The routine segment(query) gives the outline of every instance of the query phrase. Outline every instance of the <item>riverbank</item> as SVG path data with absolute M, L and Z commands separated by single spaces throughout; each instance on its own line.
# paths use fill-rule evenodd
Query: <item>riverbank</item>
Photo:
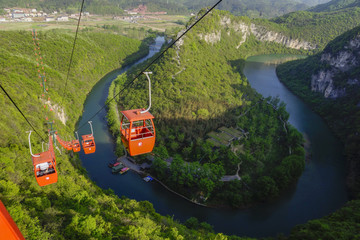
M 122 156 L 117 159 L 117 162 L 120 162 L 125 166 L 129 168 L 133 171 L 137 173 L 143 177 L 145 175 L 150 176 L 167 190 L 176 195 L 190 202 L 199 206 L 205 207 L 209 207 L 208 205 L 202 204 L 190 199 L 183 195 L 171 189 L 167 186 L 161 181 L 155 177 L 151 175 L 147 172 L 143 170 L 141 170 L 142 168 L 140 165 L 136 164 L 134 159 L 128 156 Z

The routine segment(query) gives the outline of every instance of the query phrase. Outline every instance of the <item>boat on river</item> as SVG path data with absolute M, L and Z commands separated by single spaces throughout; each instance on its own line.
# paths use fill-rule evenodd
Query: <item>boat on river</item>
M 122 170 L 124 167 L 124 165 L 120 163 L 118 164 L 117 165 L 112 167 L 112 173 L 117 173 L 121 171 L 122 171 Z
M 120 164 L 120 162 L 114 161 L 113 162 L 109 162 L 108 166 L 111 168 L 116 166 Z
M 121 169 L 120 174 L 122 174 L 126 173 L 129 169 L 128 167 L 125 167 Z
M 150 182 L 154 180 L 153 179 L 151 176 L 147 176 L 142 179 L 146 182 Z

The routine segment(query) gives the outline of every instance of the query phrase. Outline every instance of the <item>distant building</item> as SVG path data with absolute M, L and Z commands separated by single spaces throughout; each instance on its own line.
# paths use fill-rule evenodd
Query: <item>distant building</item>
M 23 18 L 23 21 L 26 22 L 32 22 L 34 20 L 31 18 Z
M 18 19 L 26 17 L 24 16 L 26 15 L 22 12 L 13 12 L 12 15 L 13 20 L 14 19 Z
M 63 16 L 59 17 L 55 20 L 63 22 L 68 21 L 69 21 L 69 18 L 66 16 Z
M 132 11 L 127 11 L 128 14 L 133 15 L 137 15 L 139 13 Z
M 71 14 L 70 17 L 71 19 L 75 19 L 78 20 L 79 19 L 79 15 L 77 14 Z
M 55 18 L 53 17 L 46 17 L 45 20 L 47 22 L 55 21 Z
M 164 15 L 168 13 L 166 12 L 148 12 L 147 10 L 147 6 L 143 4 L 140 4 L 138 7 L 127 11 L 127 13 L 132 15 L 136 14 L 147 15 Z
M 33 13 L 36 13 L 38 11 L 35 9 L 31 9 L 32 14 Z

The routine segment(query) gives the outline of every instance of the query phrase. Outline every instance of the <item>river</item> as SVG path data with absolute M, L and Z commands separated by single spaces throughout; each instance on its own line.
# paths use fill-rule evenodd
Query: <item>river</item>
M 112 188 L 119 197 L 123 196 L 140 201 L 149 200 L 159 214 L 172 216 L 182 222 L 193 216 L 214 226 L 215 231 L 231 235 L 258 237 L 275 236 L 279 233 L 287 234 L 297 224 L 304 223 L 311 219 L 318 218 L 330 213 L 339 208 L 348 200 L 345 185 L 345 169 L 341 143 L 336 139 L 319 116 L 311 111 L 308 107 L 281 84 L 275 74 L 275 64 L 265 64 L 257 58 L 256 62 L 251 60 L 247 62 L 244 71 L 252 87 L 265 96 L 279 96 L 287 105 L 287 109 L 290 114 L 290 122 L 301 132 L 306 134 L 311 143 L 312 158 L 307 164 L 304 172 L 296 185 L 278 199 L 246 210 L 228 210 L 207 208 L 195 205 L 170 192 L 155 182 L 147 183 L 137 174 L 130 171 L 124 175 L 113 175 L 107 165 L 110 160 L 116 159 L 114 152 L 114 141 L 108 129 L 106 119 L 106 111 L 102 111 L 92 119 L 97 149 L 94 154 L 86 155 L 80 151 L 80 158 L 90 177 L 97 185 L 104 189 Z M 79 126 L 87 122 L 104 104 L 108 94 L 108 89 L 111 83 L 117 76 L 133 66 L 148 59 L 158 51 L 165 40 L 161 37 L 156 37 L 156 43 L 152 45 L 148 56 L 123 69 L 116 70 L 106 75 L 97 83 L 89 94 L 84 104 L 84 112 L 79 122 Z M 87 125 L 79 130 L 79 134 L 86 134 L 91 131 Z

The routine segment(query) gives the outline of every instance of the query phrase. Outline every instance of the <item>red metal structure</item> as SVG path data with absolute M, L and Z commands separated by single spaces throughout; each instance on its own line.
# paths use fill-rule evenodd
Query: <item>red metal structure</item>
M 91 134 L 86 135 L 82 135 L 82 147 L 84 151 L 85 154 L 90 154 L 95 152 L 96 148 L 95 142 L 93 134 L 92 122 L 91 121 L 87 122 L 90 124 L 91 130 Z
M 59 142 L 62 147 L 69 151 L 78 152 L 81 150 L 79 138 L 76 131 L 77 139 L 69 141 L 66 141 L 62 140 L 57 134 L 56 137 L 57 141 Z
M 57 134 L 56 137 L 56 138 L 58 142 L 59 142 L 61 146 L 65 148 L 65 149 L 69 151 L 73 150 L 73 147 L 72 142 L 62 140 Z
M 55 183 L 57 182 L 58 178 L 56 167 L 56 161 L 55 154 L 53 148 L 52 136 L 49 136 L 49 149 L 40 153 L 36 154 L 32 154 L 30 136 L 31 136 L 31 132 L 30 130 L 29 136 L 29 140 L 30 152 L 32 156 L 32 158 L 34 169 L 34 173 L 36 180 L 39 185 L 40 186 L 44 186 Z
M 152 74 L 148 72 L 143 73 L 147 76 L 149 83 L 149 105 L 148 109 L 138 109 L 122 111 L 121 110 L 122 116 L 120 127 L 121 138 L 124 145 L 129 154 L 133 156 L 139 155 L 151 152 L 155 144 L 155 129 L 153 121 L 154 117 L 150 112 L 148 112 L 151 107 L 151 82 L 148 74 Z
M 2 202 L 0 200 L 0 239 L 13 240 L 25 240 L 25 239 L 18 228 L 16 224 L 13 220 Z

